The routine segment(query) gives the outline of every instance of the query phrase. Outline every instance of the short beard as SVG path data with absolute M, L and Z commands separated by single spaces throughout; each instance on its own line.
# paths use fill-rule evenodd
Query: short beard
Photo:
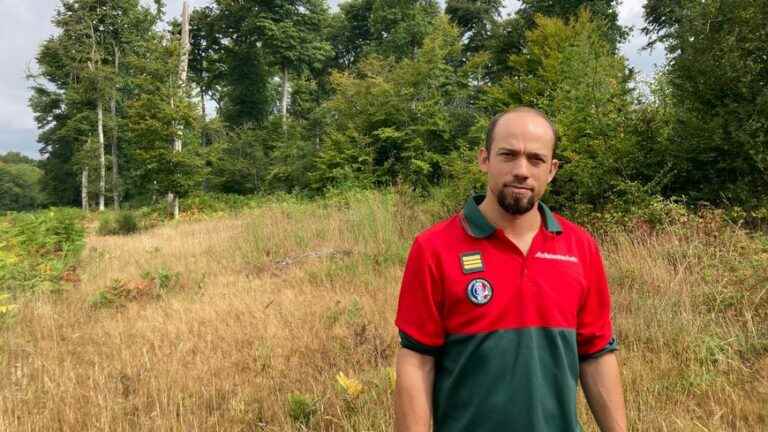
M 508 214 L 516 216 L 524 214 L 530 211 L 533 207 L 535 203 L 535 199 L 533 193 L 529 194 L 528 198 L 523 198 L 513 194 L 509 197 L 505 192 L 505 188 L 503 187 L 496 192 L 496 198 L 499 205 Z

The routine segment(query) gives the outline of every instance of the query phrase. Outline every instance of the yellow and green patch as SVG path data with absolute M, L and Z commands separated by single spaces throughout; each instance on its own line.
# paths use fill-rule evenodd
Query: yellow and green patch
M 469 252 L 461 255 L 461 264 L 464 274 L 468 274 L 472 273 L 481 272 L 484 270 L 484 265 L 481 254 L 478 252 Z

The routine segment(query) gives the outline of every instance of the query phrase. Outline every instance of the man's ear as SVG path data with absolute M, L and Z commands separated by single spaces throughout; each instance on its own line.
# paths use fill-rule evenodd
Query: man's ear
M 478 153 L 477 157 L 478 165 L 480 168 L 482 172 L 486 172 L 487 174 L 488 168 L 489 156 L 490 156 L 485 147 L 481 147 Z
M 556 159 L 551 160 L 548 182 L 548 183 L 552 181 L 554 178 L 560 166 L 560 161 Z

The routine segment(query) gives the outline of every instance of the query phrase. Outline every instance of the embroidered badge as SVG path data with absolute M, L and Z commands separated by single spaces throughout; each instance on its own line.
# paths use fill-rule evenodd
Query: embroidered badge
M 461 261 L 462 269 L 464 274 L 468 274 L 477 272 L 481 272 L 484 270 L 484 266 L 482 258 L 480 252 L 471 252 L 469 253 L 465 253 L 461 255 Z
M 467 284 L 467 295 L 469 300 L 476 305 L 485 305 L 490 301 L 493 295 L 493 290 L 490 284 L 487 280 L 480 278 L 474 279 Z

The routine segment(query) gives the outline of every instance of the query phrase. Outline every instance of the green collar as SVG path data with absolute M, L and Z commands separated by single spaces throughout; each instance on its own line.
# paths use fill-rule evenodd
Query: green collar
M 472 236 L 478 238 L 484 238 L 489 236 L 496 231 L 496 227 L 489 222 L 482 213 L 478 206 L 485 199 L 485 194 L 476 194 L 469 198 L 463 210 L 463 218 L 465 222 L 464 226 L 467 232 Z M 562 228 L 548 207 L 539 200 L 538 208 L 544 219 L 547 231 L 556 234 L 562 233 Z

